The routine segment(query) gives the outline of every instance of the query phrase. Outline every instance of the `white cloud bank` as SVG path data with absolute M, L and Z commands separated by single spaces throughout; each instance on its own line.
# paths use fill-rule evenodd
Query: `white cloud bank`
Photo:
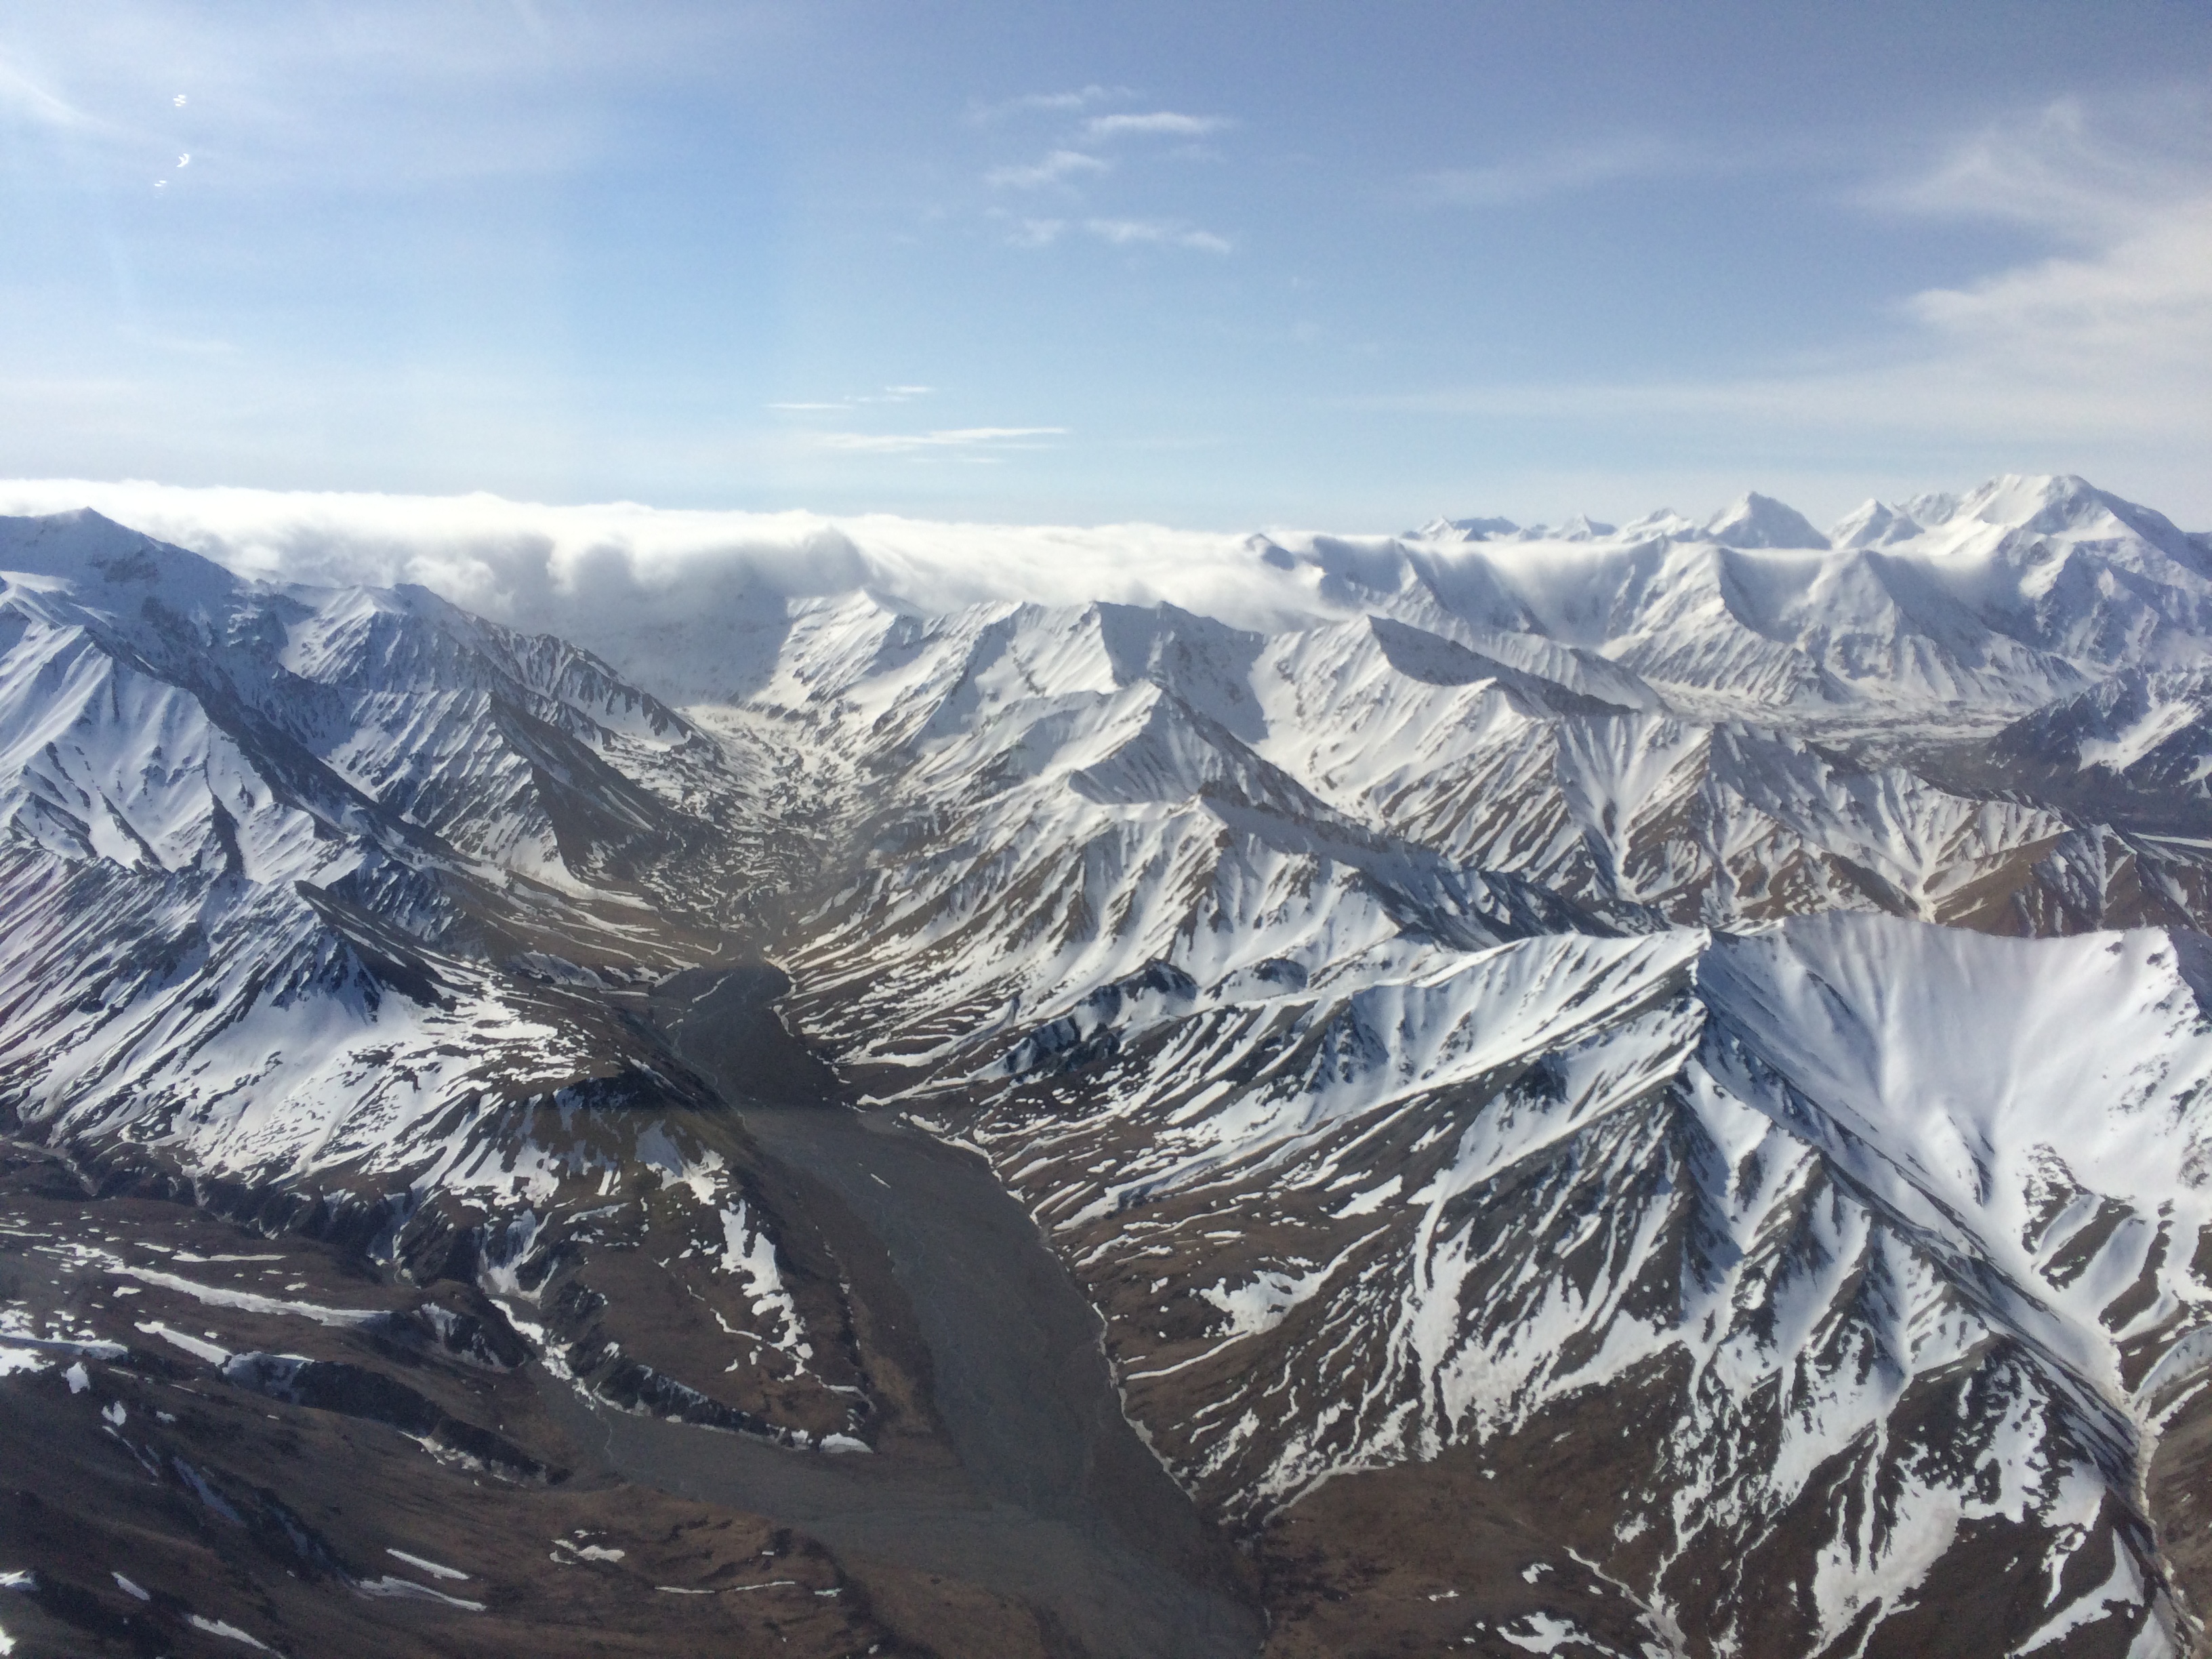
M 471 611 L 520 628 L 557 633 L 599 653 L 635 682 L 678 703 L 714 700 L 744 690 L 763 638 L 773 638 L 786 599 L 867 590 L 893 602 L 936 614 L 984 601 L 1174 603 L 1251 627 L 1279 628 L 1313 611 L 1312 598 L 1294 578 L 1261 562 L 1245 536 L 1129 524 L 1083 528 L 934 523 L 876 514 L 834 520 L 811 514 L 656 509 L 632 503 L 549 507 L 483 495 L 443 497 L 188 488 L 143 482 L 0 481 L 0 514 L 43 514 L 85 507 L 255 578 L 325 585 L 419 583 Z
M 248 578 L 319 586 L 422 586 L 477 613 L 523 629 L 554 633 L 593 650 L 631 681 L 678 705 L 734 700 L 757 687 L 786 628 L 789 602 L 864 592 L 916 614 L 941 615 L 981 603 L 1176 605 L 1237 626 L 1276 634 L 1359 611 L 1330 593 L 1316 562 L 1271 556 L 1270 539 L 1297 550 L 1324 544 L 1314 532 L 1278 529 L 1262 537 L 1133 523 L 1085 526 L 935 522 L 878 514 L 833 519 L 810 513 L 664 509 L 628 502 L 566 506 L 515 501 L 485 494 L 441 496 L 301 492 L 54 479 L 0 481 L 0 515 L 37 514 L 86 508 L 210 558 Z M 1339 538 L 1328 564 L 1382 549 L 1382 537 Z

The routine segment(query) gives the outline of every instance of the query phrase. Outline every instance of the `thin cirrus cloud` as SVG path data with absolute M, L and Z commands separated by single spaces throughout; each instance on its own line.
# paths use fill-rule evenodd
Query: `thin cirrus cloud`
M 985 176 L 986 184 L 1002 188 L 1032 189 L 1066 183 L 1079 176 L 1101 174 L 1110 170 L 1111 164 L 1098 157 L 1071 149 L 1055 149 L 1040 161 L 1032 164 L 1003 166 L 990 170 Z
M 1715 170 L 1713 159 L 1670 140 L 1637 137 L 1559 149 L 1473 167 L 1440 169 L 1420 174 L 1413 180 L 1412 195 L 1421 204 L 1437 206 L 1488 208 L 1519 205 L 1625 180 L 1680 175 Z
M 1934 166 L 1900 178 L 1882 180 L 1858 192 L 1858 204 L 1875 210 L 1956 218 L 1990 218 L 2027 224 L 2078 242 L 2094 245 L 2132 230 L 2148 214 L 2203 193 L 2208 179 L 2208 148 L 2212 148 L 2212 103 L 2185 99 L 2146 111 L 2165 145 L 2131 143 L 2114 136 L 2082 99 L 2069 97 L 1990 125 L 1949 149 Z
M 1036 447 L 1036 440 L 1067 435 L 1067 428 L 1060 427 L 978 427 L 905 434 L 834 432 L 816 434 L 815 442 L 821 447 L 846 453 L 878 454 L 903 454 L 934 452 L 981 452 Z
M 2109 197 L 2081 210 L 2081 179 L 2058 173 L 2036 221 L 2078 245 L 2073 250 L 1952 288 L 1930 288 L 1905 301 L 1905 312 L 1957 353 L 1996 372 L 2003 365 L 2019 365 L 2012 377 L 2075 378 L 2082 383 L 2127 388 L 2121 399 L 2156 428 L 2192 423 L 2201 432 L 2212 428 L 2212 173 L 2209 169 L 2182 191 L 2122 204 Z M 2016 199 L 2008 210 L 2031 217 L 2032 199 Z
M 1025 217 L 1017 221 L 1006 236 L 1010 245 L 1023 248 L 1042 248 L 1053 246 L 1072 231 L 1115 247 L 1167 246 L 1224 256 L 1234 251 L 1234 244 L 1223 235 L 1176 222 L 1131 218 L 1091 217 L 1078 221 L 1048 217 Z
M 764 406 L 775 412 L 800 413 L 844 411 L 872 404 L 902 404 L 932 395 L 936 389 L 927 385 L 887 385 L 878 392 L 819 401 L 775 401 Z
M 1052 93 L 1027 94 L 992 104 L 971 104 L 968 118 L 975 124 L 986 124 L 1021 113 L 1066 114 L 1133 96 L 1128 88 L 1091 84 L 1080 88 Z
M 2192 99 L 2160 114 L 2148 142 L 2124 137 L 2081 100 L 2066 99 L 1972 135 L 1920 172 L 1864 191 L 1867 205 L 1931 217 L 1997 217 L 2037 228 L 2067 246 L 2067 252 L 1996 272 L 1974 283 L 1920 291 L 1902 302 L 1903 313 L 1993 381 L 2034 379 L 2049 398 L 2070 381 L 2085 403 L 2095 386 L 2135 412 L 2127 422 L 2212 424 L 2212 100 Z M 2116 416 L 2102 394 L 2094 399 L 2106 421 Z
M 2148 107 L 2117 108 L 2069 96 L 2015 112 L 1939 144 L 1921 164 L 1876 179 L 1850 195 L 1862 211 L 1945 222 L 2002 221 L 2039 232 L 2056 245 L 2051 252 L 1966 282 L 1899 295 L 1890 308 L 1900 328 L 1880 354 L 1763 374 L 1656 383 L 1484 388 L 1455 402 L 1462 412 L 1642 419 L 1664 410 L 1687 416 L 1791 422 L 1808 430 L 1939 433 L 2076 446 L 2188 442 L 2212 440 L 2212 100 L 2191 93 Z M 1422 175 L 1415 194 L 1431 205 L 1491 208 L 1515 205 L 1632 179 L 1714 173 L 1732 164 L 1664 138 L 1633 138 Z
M 1227 255 L 1234 247 L 1227 239 L 1211 232 L 1169 222 L 1145 220 L 1092 218 L 1084 222 L 1085 232 L 1114 246 L 1150 245 L 1172 246 Z
M 1229 117 L 1200 116 L 1166 111 L 1147 112 L 1120 112 L 1092 118 L 1085 123 L 1085 132 L 1095 140 L 1107 140 L 1130 136 L 1205 137 L 1233 125 Z
M 1890 307 L 1899 328 L 1884 345 L 1776 371 L 1638 382 L 1483 386 L 1389 401 L 1400 408 L 1488 416 L 1646 423 L 1657 416 L 1836 437 L 1847 433 L 1962 442 L 2045 443 L 2075 458 L 2187 456 L 2212 441 L 2212 100 L 2171 121 L 2150 122 L 2069 99 L 2001 121 L 1942 145 L 1923 165 L 1865 185 L 1855 198 L 1868 210 L 1956 221 L 2000 219 L 2040 230 L 2058 249 L 1967 282 L 1901 295 Z
M 59 131 L 114 133 L 113 126 L 92 116 L 40 85 L 3 58 L 0 58 L 0 115 Z
M 2212 407 L 2203 391 L 2212 371 L 2212 193 L 2149 217 L 2141 226 L 2091 252 L 2019 267 L 1964 287 L 1925 290 L 1905 302 L 1909 314 L 1965 351 L 1995 361 L 2022 361 L 2044 380 L 2069 370 L 2103 380 L 2115 368 L 2132 367 L 2138 416 L 2162 427 L 2182 417 L 2185 406 L 2203 423 Z
M 1006 224 L 1005 240 L 1012 246 L 1035 250 L 1050 246 L 1073 237 L 1119 248 L 1158 247 L 1224 255 L 1234 251 L 1230 239 L 1182 220 L 1115 212 L 1109 210 L 1068 216 L 1019 216 L 997 207 L 988 214 Z M 1118 171 L 1116 163 L 1087 148 L 1064 145 L 1050 149 L 1040 161 L 1001 164 L 983 173 L 984 184 L 998 191 L 1053 191 L 1066 200 L 1085 202 L 1085 188 Z M 1084 138 L 1095 146 L 1146 137 L 1199 138 L 1235 125 L 1227 117 L 1155 110 L 1097 114 L 1082 122 Z M 1097 102 L 1128 96 L 1125 90 L 1091 86 L 1078 93 L 1033 95 L 989 107 L 993 117 L 1019 109 L 1044 113 L 1075 113 Z

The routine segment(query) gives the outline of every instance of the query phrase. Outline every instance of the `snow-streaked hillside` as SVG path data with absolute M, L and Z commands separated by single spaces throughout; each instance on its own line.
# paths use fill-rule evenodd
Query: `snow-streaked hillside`
M 1867 505 L 1826 534 L 1758 495 L 1700 522 L 1664 512 L 1620 526 L 1441 520 L 1403 537 L 1191 538 L 993 532 L 792 523 L 777 543 L 651 560 L 618 544 L 467 569 L 494 622 L 422 588 L 259 582 L 89 514 L 0 521 L 1 1096 L 22 1127 L 115 1171 L 374 1215 L 380 1251 L 471 1272 L 558 1366 L 622 1403 L 800 1441 L 875 1433 L 865 1297 L 819 1244 L 825 1227 L 654 1024 L 762 951 L 792 980 L 781 1012 L 856 1099 L 981 1153 L 1099 1310 L 1127 1413 L 1208 1516 L 1262 1534 L 1338 1479 L 1389 1468 L 1557 1486 L 1552 1544 L 1620 1603 L 1647 1651 L 1752 1655 L 1909 1650 L 1945 1612 L 2003 1595 L 1979 1652 L 2179 1652 L 2194 1643 L 2191 1590 L 2148 1471 L 2212 1379 L 2212 815 L 2205 789 L 2212 548 L 2076 478 L 2004 479 L 1966 495 Z M 245 564 L 309 533 L 269 522 L 199 538 Z M 653 1277 L 635 1246 L 652 1229 L 684 1236 Z M 337 516 L 319 568 L 367 556 Z M 656 1319 L 698 1325 L 642 1360 Z
M 1609 661 L 1730 710 L 1784 711 L 1790 720 L 1862 725 L 1904 714 L 2020 712 L 2130 665 L 2162 670 L 2200 662 L 2212 594 L 2212 546 L 2077 477 L 2006 477 L 1966 494 L 1865 504 L 1823 538 L 1786 506 L 1753 495 L 1702 522 L 1662 509 L 1618 527 L 1582 521 L 1522 531 L 1501 520 L 1443 521 L 1398 538 L 1280 531 L 1245 537 L 1127 525 L 1092 529 L 930 524 L 878 517 L 657 512 L 633 506 L 553 508 L 496 501 L 299 495 L 70 482 L 0 483 L 0 507 L 30 513 L 90 505 L 251 576 L 379 587 L 417 581 L 493 619 L 575 641 L 672 705 L 750 696 L 774 670 L 791 605 L 866 591 L 907 614 L 939 616 L 990 603 L 1170 605 L 1269 634 L 1381 612 L 1441 632 L 1523 667 L 1522 651 Z
M 2000 1548 L 2020 1578 L 2022 1631 L 2100 1618 L 2166 1621 L 2156 1547 L 2134 1504 L 2142 1437 L 2201 1374 L 2212 1292 L 2198 1266 L 2212 1037 L 2199 940 L 2152 933 L 2016 942 L 1892 920 L 1826 915 L 1746 940 L 1686 932 L 1610 941 L 1564 934 L 1356 965 L 1263 1000 L 1217 985 L 1088 1001 L 1062 1022 L 1079 1043 L 1017 1030 L 981 1047 L 970 1081 L 907 1096 L 912 1109 L 983 1145 L 1105 1309 L 1129 1404 L 1182 1479 L 1231 1514 L 1267 1510 L 1339 1471 L 1426 1456 L 1468 1440 L 1504 1462 L 1571 1435 L 1576 1486 L 1615 1494 L 1609 1528 L 1576 1541 L 1610 1577 L 1644 1587 L 1654 1616 L 1699 1647 L 1734 1638 L 1759 1651 L 1817 1651 L 1911 1605 L 1958 1593 L 1948 1576 Z
M 615 1002 L 719 949 L 718 915 L 745 910 L 751 884 L 775 881 L 780 840 L 748 815 L 744 750 L 720 744 L 574 647 L 490 625 L 424 592 L 263 587 L 89 514 L 0 524 L 0 895 L 9 933 L 0 959 L 0 1102 L 26 1132 L 85 1148 L 118 1181 L 166 1182 L 360 1236 L 386 1254 L 436 1249 L 456 1217 L 517 1218 L 538 1256 L 528 1282 L 480 1237 L 467 1247 L 525 1307 L 565 1286 L 566 1314 L 538 1313 L 548 1340 L 574 1338 L 576 1366 L 629 1397 L 648 1389 L 580 1289 L 573 1215 L 641 1182 L 675 1206 L 660 1224 L 694 1231 L 733 1260 L 699 1302 L 724 1317 L 726 1375 L 661 1405 L 811 1437 L 848 1427 L 848 1374 L 789 1365 L 799 1321 L 762 1297 L 748 1251 L 787 1217 L 763 1201 L 751 1152 L 699 1083 Z M 651 882 L 674 866 L 728 887 L 693 925 L 655 899 Z
M 1655 1628 L 1763 1651 L 1813 1651 L 1930 1597 L 2001 1535 L 2044 1629 L 2110 1618 L 2149 1632 L 2175 1625 L 2135 1493 L 2141 1438 L 2193 1358 L 2211 1288 L 2192 1266 L 2207 1202 L 2179 1171 L 2200 1160 L 2207 1018 L 2195 934 L 2081 933 L 2112 907 L 2158 904 L 2185 926 L 2203 913 L 2187 849 L 2072 822 L 2060 808 L 1950 793 L 1905 767 L 1859 764 L 1787 735 L 1609 704 L 1397 627 L 1340 623 L 1273 641 L 1177 612 L 997 607 L 929 624 L 858 604 L 802 615 L 787 675 L 769 685 L 868 787 L 876 856 L 792 952 L 796 1017 L 871 1093 L 984 1149 L 1105 1310 L 1128 1405 L 1181 1479 L 1228 1515 L 1260 1517 L 1338 1471 L 1427 1456 L 1464 1440 L 1510 1449 L 1623 1390 L 1672 1428 L 1577 1477 L 1635 1495 L 1615 1536 L 1582 1542 L 1608 1574 L 1647 1587 Z M 1808 915 L 1741 943 L 1678 924 L 1747 925 Z M 1759 1589 L 1779 1560 L 1803 1589 L 1787 1607 Z M 2173 894 L 2145 896 L 2144 871 L 2179 871 Z M 2064 1025 L 2081 1042 L 2063 1061 L 2045 1034 Z

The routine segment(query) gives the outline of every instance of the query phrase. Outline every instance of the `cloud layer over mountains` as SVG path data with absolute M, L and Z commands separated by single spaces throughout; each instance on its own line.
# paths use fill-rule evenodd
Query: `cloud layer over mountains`
M 2063 529 L 2067 541 L 2144 531 L 2193 561 L 2190 541 L 2164 520 L 2074 479 L 1999 480 L 1965 496 L 1928 495 L 1895 505 L 1869 501 L 1824 535 L 1789 507 L 1753 493 L 1702 520 L 1662 509 L 1618 527 L 1585 520 L 1523 528 L 1502 519 L 1437 520 L 1401 536 L 1194 532 L 1146 524 L 1080 526 L 939 523 L 891 516 L 661 509 L 626 502 L 565 507 L 507 501 L 488 494 L 443 497 L 210 489 L 64 479 L 0 482 L 0 514 L 40 514 L 88 507 L 255 578 L 325 586 L 418 584 L 495 621 L 578 641 L 662 695 L 683 702 L 727 695 L 727 662 L 750 629 L 781 629 L 790 602 L 866 590 L 898 607 L 934 616 L 989 602 L 1170 604 L 1234 625 L 1275 634 L 1370 609 L 1382 593 L 1413 580 L 1408 556 L 1486 568 L 1516 595 L 1492 625 L 1544 633 L 1610 653 L 1619 642 L 1547 611 L 1542 597 L 1562 559 L 1626 562 L 1613 579 L 1629 580 L 1638 548 L 1708 544 L 1846 565 L 1864 553 L 1958 566 L 1963 552 L 1983 559 L 2003 539 Z
M 687 620 L 739 595 L 796 599 L 872 587 L 934 612 L 1002 597 L 1075 605 L 1098 599 L 1143 604 L 1166 600 L 1212 614 L 1253 615 L 1255 568 L 1243 536 L 1136 525 L 1082 528 L 932 523 L 879 514 L 831 519 L 813 514 L 658 509 L 630 503 L 562 507 L 510 501 L 489 495 L 443 497 L 269 491 L 58 480 L 0 483 L 0 514 L 38 514 L 88 507 L 253 577 L 329 585 L 419 583 L 480 614 L 591 641 L 604 638 L 611 605 L 632 617 Z

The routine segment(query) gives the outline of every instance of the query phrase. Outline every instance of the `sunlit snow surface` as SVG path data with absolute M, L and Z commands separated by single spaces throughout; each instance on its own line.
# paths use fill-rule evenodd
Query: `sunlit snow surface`
M 185 1146 L 200 1166 L 270 1175 L 346 1164 L 431 1165 L 446 1188 L 520 1194 L 532 1177 L 508 1166 L 493 1176 L 464 1155 L 473 1127 L 497 1106 L 557 1090 L 599 1070 L 583 1042 L 542 1005 L 528 1009 L 463 939 L 472 887 L 543 913 L 552 927 L 620 936 L 623 924 L 574 913 L 567 895 L 589 895 L 589 850 L 573 870 L 560 854 L 546 746 L 566 730 L 586 759 L 620 750 L 642 775 L 689 728 L 576 653 L 492 630 L 428 596 L 257 588 L 100 520 L 12 522 L 1 562 L 0 629 L 0 884 L 11 927 L 0 988 L 9 1011 L 0 1060 L 17 1113 L 53 1128 Z M 611 810 L 641 816 L 650 791 L 627 781 Z
M 1125 1403 L 1168 1467 L 1218 1514 L 1256 1521 L 1341 1471 L 1604 1431 L 1621 1516 L 1602 1570 L 1718 1646 L 1784 1583 L 1811 1646 L 1860 1637 L 1996 1527 L 2041 1576 L 2030 1651 L 2113 1618 L 2150 1654 L 2172 1623 L 2137 1479 L 2160 1424 L 2206 1376 L 2212 968 L 2212 829 L 2189 817 L 2207 776 L 2212 551 L 2143 510 L 2062 478 L 1862 510 L 1827 539 L 1757 497 L 1713 520 L 1207 541 L 1182 574 L 1157 544 L 1111 583 L 1040 557 L 956 570 L 946 541 L 845 547 L 833 580 L 785 559 L 701 590 L 703 619 L 611 603 L 574 621 L 606 659 L 474 617 L 422 590 L 258 586 L 90 517 L 0 524 L 1 1090 L 27 1128 L 260 1185 L 358 1182 L 400 1224 L 438 1200 L 486 1218 L 486 1285 L 533 1336 L 548 1241 L 582 1235 L 626 1168 L 653 1171 L 701 1229 L 683 1254 L 735 1291 L 730 1358 L 808 1378 L 819 1360 L 770 1219 L 726 1161 L 640 1113 L 595 1139 L 587 1105 L 691 1087 L 605 996 L 713 956 L 734 925 L 769 941 L 796 985 L 785 1012 L 861 1091 L 988 1158 L 1101 1307 Z M 0 1331 L 0 1369 L 60 1363 L 46 1339 Z M 1573 1633 L 1531 1619 L 1504 1636 L 1540 1652 Z M 1638 1401 L 1632 1432 L 1591 1403 Z
M 2101 920 L 2198 916 L 2186 854 L 1831 747 L 1838 734 L 1964 696 L 1972 736 L 2131 660 L 2191 661 L 2203 647 L 2201 555 L 2173 532 L 2053 487 L 2035 534 L 1977 515 L 2014 508 L 2003 492 L 1917 508 L 1930 522 L 1890 564 L 1857 552 L 1523 541 L 1282 551 L 1370 611 L 1267 635 L 1173 611 L 1000 605 L 930 619 L 866 596 L 802 604 L 756 706 L 800 712 L 823 736 L 826 771 L 899 778 L 896 836 L 792 957 L 800 1017 L 875 1093 L 984 1148 L 1106 1307 L 1127 1403 L 1180 1477 L 1233 1512 L 1264 1512 L 1334 1473 L 1517 1432 L 1579 1398 L 1675 1379 L 1621 1525 L 1620 1567 L 1654 1587 L 1657 1608 L 1765 1595 L 1759 1550 L 1789 1528 L 1821 1541 L 1789 1571 L 1820 1643 L 1900 1606 L 1972 1529 L 2002 1521 L 2043 1540 L 2053 1624 L 2145 1616 L 2160 1591 L 2133 1492 L 2144 1435 L 2196 1368 L 2208 1285 L 2197 1275 L 2208 980 L 2188 935 L 2080 933 Z M 2167 586 L 2086 580 L 2130 619 L 2088 624 L 2033 599 L 2097 560 Z M 2069 1554 L 2116 1549 L 2120 1565 L 2087 1601 L 2057 1588 Z M 1577 607 L 1622 589 L 1646 608 L 1633 631 Z M 2028 942 L 1926 924 L 2076 934 Z M 1688 1585 L 1692 1553 L 1724 1584 Z

